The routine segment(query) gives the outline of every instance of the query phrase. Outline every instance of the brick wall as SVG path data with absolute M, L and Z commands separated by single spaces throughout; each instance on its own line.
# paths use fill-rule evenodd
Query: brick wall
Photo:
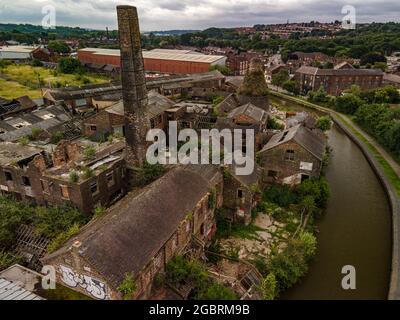
M 208 72 L 210 67 L 210 63 L 206 63 L 185 61 L 178 61 L 158 59 L 144 59 L 145 70 L 150 71 L 166 73 L 179 73 L 183 74 L 190 73 L 201 73 Z M 120 67 L 120 57 L 116 56 L 97 54 L 87 51 L 78 51 L 78 59 L 83 63 L 105 64 L 109 64 L 115 66 Z

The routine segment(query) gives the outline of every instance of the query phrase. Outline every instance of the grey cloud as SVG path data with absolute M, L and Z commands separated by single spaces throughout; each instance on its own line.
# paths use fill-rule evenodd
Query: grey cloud
M 117 4 L 129 4 L 136 5 L 139 11 L 142 30 L 189 29 L 203 29 L 211 26 L 228 27 L 247 25 L 252 25 L 258 23 L 281 23 L 287 20 L 294 21 L 308 21 L 312 20 L 325 21 L 331 21 L 342 18 L 341 9 L 344 5 L 350 4 L 355 6 L 357 10 L 357 18 L 359 22 L 382 21 L 400 21 L 400 0 L 322 0 L 220 0 L 0 0 L 0 21 L 5 22 L 31 23 L 40 24 L 43 16 L 41 12 L 42 6 L 50 4 L 56 8 L 58 24 L 96 28 L 116 28 L 116 15 L 115 8 Z

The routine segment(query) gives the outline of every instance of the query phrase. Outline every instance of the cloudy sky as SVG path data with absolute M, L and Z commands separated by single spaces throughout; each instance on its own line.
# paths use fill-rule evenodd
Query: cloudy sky
M 352 5 L 356 8 L 357 22 L 386 21 L 400 21 L 400 0 L 0 0 L 0 22 L 25 23 L 40 24 L 44 15 L 42 11 L 43 7 L 51 5 L 56 9 L 56 25 L 76 26 L 102 29 L 107 26 L 113 30 L 116 26 L 116 16 L 115 5 L 120 4 L 130 4 L 138 7 L 142 31 L 178 29 L 202 29 L 213 26 L 222 27 L 249 26 L 259 23 L 283 23 L 288 19 L 293 22 L 317 20 L 324 21 L 342 20 L 343 14 L 341 13 L 343 5 Z

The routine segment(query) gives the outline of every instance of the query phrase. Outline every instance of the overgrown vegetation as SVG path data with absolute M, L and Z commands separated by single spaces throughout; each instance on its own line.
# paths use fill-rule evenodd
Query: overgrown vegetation
M 94 157 L 96 153 L 96 149 L 92 146 L 89 146 L 84 149 L 83 153 L 86 159 L 89 159 Z
M 124 300 L 129 300 L 133 299 L 133 295 L 137 290 L 137 285 L 134 277 L 132 273 L 126 273 L 124 279 L 118 287 L 118 291 L 120 291 L 122 295 Z
M 47 208 L 33 205 L 20 201 L 16 201 L 12 198 L 0 196 L 0 249 L 6 251 L 10 250 L 15 243 L 17 234 L 17 230 L 20 225 L 24 224 L 32 226 L 38 235 L 42 235 L 51 240 L 49 247 L 50 252 L 54 250 L 66 240 L 78 232 L 81 226 L 88 222 L 88 218 L 82 215 L 78 210 L 66 205 L 57 207 L 51 207 Z
M 19 259 L 15 257 L 9 253 L 5 251 L 0 251 L 0 271 L 1 271 L 17 263 L 19 263 Z
M 282 130 L 284 129 L 284 125 L 278 122 L 273 116 L 269 116 L 267 122 L 267 127 L 268 129 L 277 130 Z
M 191 298 L 197 300 L 232 300 L 237 299 L 236 294 L 229 288 L 217 282 L 210 277 L 205 267 L 199 262 L 195 260 L 190 260 L 182 256 L 174 256 L 168 263 L 166 269 L 166 281 L 177 287 L 187 284 L 191 284 L 194 288 Z
M 330 193 L 327 181 L 323 178 L 306 180 L 296 187 L 292 188 L 285 186 L 272 186 L 265 190 L 258 207 L 255 211 L 269 214 L 274 220 L 282 225 L 282 230 L 289 236 L 282 239 L 271 247 L 271 253 L 266 257 L 262 255 L 257 255 L 249 260 L 264 277 L 258 289 L 264 299 L 269 300 L 275 299 L 282 292 L 297 283 L 307 272 L 310 259 L 315 255 L 317 247 L 317 241 L 314 235 L 314 224 L 316 220 L 322 213 L 327 204 Z M 231 224 L 224 218 L 224 211 L 217 211 L 217 238 L 209 249 L 211 252 L 220 253 L 221 249 L 218 239 L 232 237 L 260 241 L 259 231 L 267 231 L 251 223 L 247 226 L 240 224 Z M 235 260 L 239 257 L 238 253 L 240 248 L 231 247 L 230 251 L 225 249 L 224 254 Z M 210 255 L 214 263 L 220 260 Z M 275 234 L 274 230 L 274 237 L 280 237 L 281 231 Z
M 332 122 L 329 116 L 321 116 L 323 117 L 319 117 L 317 120 L 315 127 L 325 132 L 326 131 L 330 130 L 332 125 Z
M 142 187 L 143 186 L 147 185 L 161 177 L 165 172 L 165 170 L 166 170 L 164 166 L 160 164 L 155 164 L 153 165 L 146 162 L 139 170 L 139 183 Z
M 298 282 L 299 279 L 305 275 L 308 270 L 308 262 L 314 255 L 316 251 L 316 239 L 311 233 L 303 232 L 299 237 L 290 239 L 288 242 L 287 246 L 282 252 L 274 251 L 271 255 L 268 264 L 268 275 L 272 274 L 276 281 L 276 291 L 274 292 L 277 296 L 281 292 L 291 287 Z
M 376 139 L 379 143 L 390 151 L 398 159 L 400 159 L 400 107 L 397 105 L 400 101 L 400 94 L 396 87 L 388 86 L 368 91 L 362 92 L 358 86 L 353 86 L 342 96 L 335 98 L 329 96 L 321 89 L 313 93 L 309 93 L 309 100 L 316 103 L 332 108 L 339 112 L 354 116 L 354 121 L 358 124 L 368 133 Z
M 59 71 L 45 68 L 40 66 L 32 65 L 26 65 L 7 63 L 5 64 L 1 61 L 0 69 L 0 73 L 2 76 L 0 80 L 0 96 L 9 99 L 17 98 L 26 95 L 33 99 L 40 98 L 42 97 L 41 88 L 44 86 L 60 87 L 82 85 L 89 83 L 97 84 L 109 81 L 107 77 L 102 75 L 86 73 L 84 76 L 80 74 L 66 74 Z
M 249 70 L 246 74 L 244 80 L 242 84 L 238 90 L 238 94 L 248 96 L 264 96 L 268 95 L 268 87 L 266 83 L 264 72 L 261 66 L 253 70 Z
M 72 183 L 77 183 L 79 180 L 79 174 L 75 171 L 71 171 L 69 175 L 69 181 Z
M 283 291 L 297 283 L 299 279 L 305 275 L 308 269 L 308 264 L 310 260 L 315 255 L 317 247 L 317 241 L 313 234 L 314 230 L 313 224 L 315 219 L 319 217 L 326 206 L 330 193 L 326 179 L 322 177 L 319 179 L 312 179 L 306 180 L 294 189 L 284 186 L 275 186 L 271 187 L 264 192 L 262 201 L 259 206 L 259 210 L 265 212 L 272 212 L 274 219 L 286 223 L 286 229 L 291 235 L 283 249 L 273 248 L 268 260 L 266 261 L 260 257 L 253 262 L 258 269 L 265 277 L 263 282 L 260 287 L 264 299 L 272 299 L 276 297 Z M 297 211 L 297 223 L 293 224 L 292 220 L 293 216 L 289 209 Z
M 59 59 L 58 64 L 58 71 L 65 74 L 83 74 L 85 71 L 80 61 L 76 59 L 68 57 L 67 58 L 63 58 Z

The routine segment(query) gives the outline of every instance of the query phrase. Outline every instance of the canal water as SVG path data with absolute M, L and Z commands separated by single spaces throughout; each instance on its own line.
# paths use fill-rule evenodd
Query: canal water
M 334 126 L 328 134 L 329 138 L 329 144 L 333 151 L 329 166 L 325 171 L 325 175 L 330 185 L 331 195 L 325 215 L 318 223 L 318 251 L 315 259 L 311 262 L 308 274 L 295 286 L 282 295 L 281 299 L 387 299 L 390 278 L 391 256 L 391 213 L 388 200 L 382 187 L 367 161 L 360 150 L 338 127 Z M 342 266 L 351 265 L 356 268 L 356 290 L 343 290 L 341 284 L 344 275 L 341 274 Z

